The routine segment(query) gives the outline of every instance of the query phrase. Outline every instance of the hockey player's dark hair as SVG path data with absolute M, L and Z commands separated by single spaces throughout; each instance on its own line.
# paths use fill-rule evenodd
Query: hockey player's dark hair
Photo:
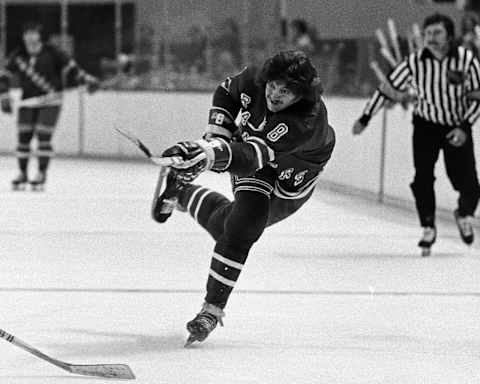
M 429 16 L 428 16 L 424 19 L 423 28 L 424 29 L 431 25 L 436 24 L 443 24 L 447 33 L 447 36 L 452 39 L 455 37 L 455 28 L 453 20 L 449 17 L 443 14 L 437 13 L 435 13 Z
M 264 87 L 268 81 L 284 81 L 287 87 L 295 94 L 300 96 L 305 99 L 309 99 L 313 101 L 316 97 L 316 95 L 322 92 L 316 69 L 315 68 L 308 57 L 304 52 L 292 50 L 290 51 L 282 51 L 266 60 L 257 77 L 257 84 Z

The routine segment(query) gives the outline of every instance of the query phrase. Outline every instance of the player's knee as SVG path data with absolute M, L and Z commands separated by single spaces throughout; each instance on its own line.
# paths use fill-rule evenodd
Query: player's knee
M 269 198 L 258 194 L 252 198 L 251 194 L 256 195 L 252 191 L 250 193 L 243 193 L 238 205 L 235 206 L 231 213 L 225 226 L 225 237 L 232 246 L 239 248 L 243 247 L 250 248 L 261 236 L 267 224 L 269 209 Z

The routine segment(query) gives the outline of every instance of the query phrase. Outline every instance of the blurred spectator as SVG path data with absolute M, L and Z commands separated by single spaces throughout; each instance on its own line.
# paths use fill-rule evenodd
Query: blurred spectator
M 191 60 L 190 67 L 187 72 L 194 73 L 204 73 L 206 70 L 206 52 L 208 44 L 208 37 L 204 27 L 197 25 L 193 25 L 188 32 L 188 50 L 190 54 Z
M 303 51 L 309 55 L 313 54 L 315 49 L 313 40 L 311 35 L 310 35 L 308 26 L 305 20 L 301 19 L 295 19 L 290 23 L 291 39 L 291 43 L 295 49 L 298 49 Z
M 102 58 L 100 64 L 102 72 L 102 77 L 104 81 L 102 83 L 105 88 L 124 89 L 132 89 L 137 87 L 139 81 L 134 72 L 134 66 L 135 58 L 131 55 L 120 53 L 115 60 L 106 58 Z
M 476 13 L 472 12 L 466 12 L 463 17 L 461 21 L 461 35 L 459 43 L 461 45 L 472 50 L 478 58 L 480 54 L 480 21 L 479 17 Z
M 212 47 L 214 47 L 216 60 L 215 64 L 213 65 L 212 72 L 213 77 L 217 79 L 221 79 L 227 76 L 231 73 L 238 71 L 241 65 L 241 35 L 239 27 L 236 21 L 231 17 L 226 19 L 218 28 L 218 32 L 212 43 Z

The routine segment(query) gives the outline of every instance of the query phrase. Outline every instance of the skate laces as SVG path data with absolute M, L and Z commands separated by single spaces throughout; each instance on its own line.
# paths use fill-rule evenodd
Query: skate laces
M 460 217 L 460 215 L 457 219 L 458 225 L 460 229 L 460 230 L 464 236 L 469 236 L 473 234 L 472 217 L 470 216 Z
M 198 322 L 205 326 L 208 329 L 214 329 L 217 323 L 218 322 L 222 327 L 223 325 L 222 317 L 226 316 L 222 309 L 214 305 L 208 303 L 204 303 L 201 312 L 197 315 L 198 319 Z
M 436 229 L 433 227 L 424 227 L 423 230 L 423 235 L 421 241 L 428 242 L 430 242 L 429 243 L 434 241 L 436 236 Z

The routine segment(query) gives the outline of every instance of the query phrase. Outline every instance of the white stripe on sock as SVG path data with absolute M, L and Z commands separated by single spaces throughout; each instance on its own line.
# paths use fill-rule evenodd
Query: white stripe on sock
M 225 285 L 229 286 L 233 288 L 234 287 L 236 282 L 229 279 L 227 279 L 223 277 L 211 269 L 210 268 L 210 273 L 209 273 L 212 277 Z
M 239 270 L 242 270 L 243 266 L 243 264 L 236 262 L 226 258 L 219 254 L 215 252 L 214 252 L 212 257 L 217 260 L 228 266 L 232 267 Z

